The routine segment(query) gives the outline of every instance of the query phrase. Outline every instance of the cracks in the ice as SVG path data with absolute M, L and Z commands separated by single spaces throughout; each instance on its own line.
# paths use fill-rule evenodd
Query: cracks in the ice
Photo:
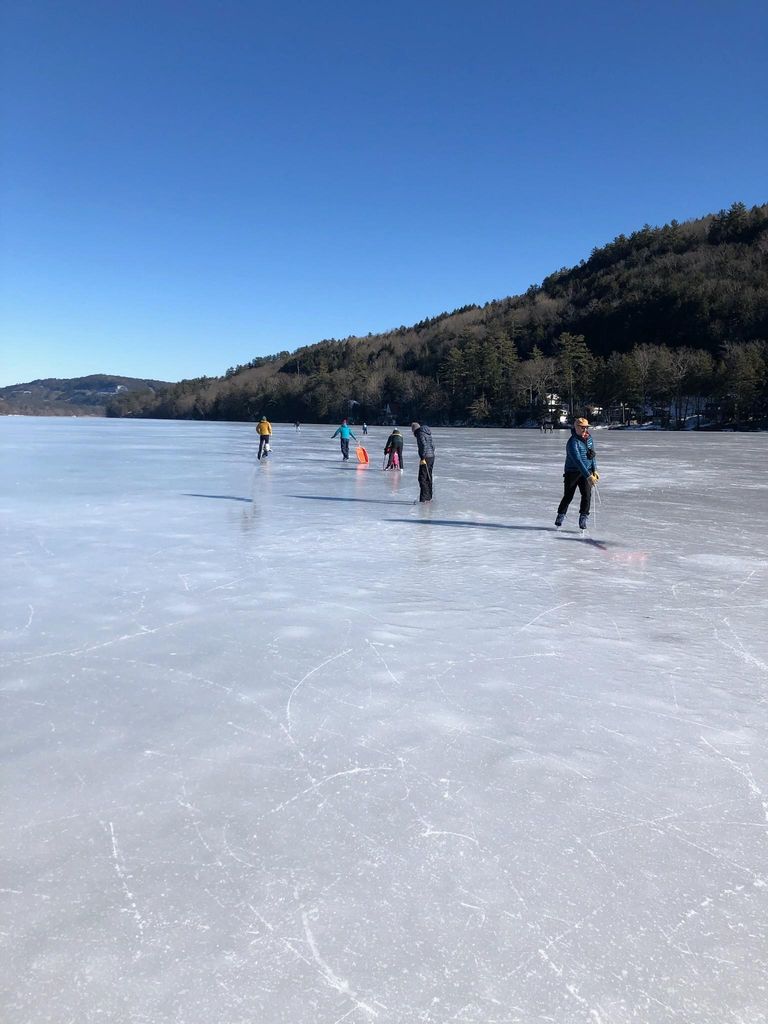
M 675 924 L 666 929 L 661 923 L 656 924 L 659 932 L 669 947 L 677 950 L 687 958 L 696 957 L 705 961 L 710 961 L 731 968 L 735 966 L 734 962 L 705 951 L 693 951 L 683 937 L 677 935 L 694 922 L 700 934 L 704 926 L 702 922 L 703 915 L 712 908 L 722 909 L 722 904 L 727 901 L 743 900 L 758 883 L 754 883 L 752 887 L 745 883 L 728 886 L 712 895 L 707 895 L 694 906 L 688 908 Z M 697 976 L 700 972 L 694 971 Z
M 561 981 L 568 994 L 587 1010 L 596 1024 L 603 1024 L 602 1009 L 591 1005 L 580 993 L 576 985 L 566 980 L 564 976 L 566 968 L 555 963 L 549 954 L 568 937 L 581 930 L 586 923 L 600 914 L 608 904 L 608 900 L 600 905 L 540 946 L 534 951 L 527 954 L 509 974 L 514 975 L 527 968 L 537 957 L 550 968 Z
M 589 1015 L 596 1024 L 603 1024 L 602 1010 L 591 1006 L 589 1002 L 581 995 L 579 989 L 574 983 L 567 980 L 564 978 L 566 968 L 558 965 L 549 955 L 546 949 L 539 949 L 538 952 L 541 959 L 554 973 L 561 982 L 566 992 L 581 1006 L 587 1011 Z
M 25 897 L 29 897 L 39 899 L 46 901 L 52 898 L 50 894 L 33 891 L 22 890 L 10 888 L 0 888 L 0 894 L 7 895 L 21 895 Z
M 349 981 L 339 976 L 321 955 L 313 932 L 310 925 L 309 914 L 303 909 L 302 918 L 306 942 L 312 954 L 312 958 L 326 984 L 351 1000 L 357 1009 L 361 1010 L 371 1017 L 378 1017 L 380 1013 L 369 1004 L 363 1001 L 351 987 Z
M 176 627 L 186 621 L 181 619 L 152 628 L 143 626 L 138 631 L 116 637 L 100 643 L 81 646 L 77 648 L 54 651 L 18 659 L 19 664 L 27 664 L 55 657 L 74 657 L 90 654 L 118 644 L 138 638 L 152 635 Z
M 692 725 L 698 728 L 716 728 L 707 723 L 681 715 L 676 715 L 665 712 L 658 711 L 652 708 L 636 705 L 625 704 L 603 698 L 596 698 L 582 692 L 574 693 L 563 690 L 559 694 L 564 698 L 590 704 L 599 707 L 605 707 L 622 711 L 678 722 L 688 725 Z
M 391 772 L 397 770 L 389 766 L 375 767 L 357 767 L 336 772 L 318 780 L 305 789 L 282 802 L 257 820 L 259 822 L 263 821 L 268 815 L 276 814 L 303 797 L 318 790 L 324 785 L 338 778 L 365 774 Z
M 228 821 L 222 826 L 221 835 L 222 847 L 228 856 L 233 860 L 249 868 L 257 868 L 258 864 L 237 855 L 229 843 L 227 834 L 232 822 Z
M 768 824 L 768 799 L 764 793 L 757 784 L 752 773 L 748 767 L 740 765 L 717 748 L 708 740 L 704 736 L 700 737 L 701 742 L 713 751 L 738 774 L 745 780 L 751 794 L 760 802 L 766 823 Z
M 660 835 L 666 835 L 665 830 L 660 825 L 672 819 L 680 817 L 681 812 L 669 812 L 655 818 L 646 819 L 635 815 L 621 814 L 617 812 L 603 809 L 603 812 L 612 814 L 616 817 L 624 819 L 625 823 L 617 826 L 592 833 L 589 838 L 594 839 L 612 836 L 631 829 L 646 828 Z
M 747 575 L 731 593 L 730 596 L 732 596 L 737 593 L 756 575 L 759 569 L 755 568 Z
M 720 862 L 747 874 L 751 877 L 754 885 L 761 888 L 768 885 L 768 879 L 747 866 L 739 863 L 731 858 L 694 841 L 684 834 L 681 828 L 673 823 L 674 819 L 678 819 L 682 816 L 682 812 L 671 812 L 653 819 L 633 818 L 628 815 L 620 815 L 615 812 L 607 812 L 627 819 L 625 824 L 591 834 L 590 839 L 600 838 L 633 828 L 646 828 L 660 835 L 667 836 L 682 844 L 690 847 Z
M 755 886 L 762 888 L 768 886 L 768 879 L 748 866 L 741 864 L 729 857 L 695 842 L 682 834 L 680 829 L 670 824 L 669 828 L 671 833 L 677 841 L 707 855 L 719 863 L 728 865 L 750 876 Z
M 573 605 L 576 602 L 568 601 L 545 610 L 536 615 L 532 619 L 516 630 L 516 633 L 521 633 L 541 618 L 563 608 Z
M 458 905 L 474 912 L 480 915 L 480 920 L 478 926 L 479 928 L 483 928 L 485 924 L 487 915 L 485 910 L 480 906 L 462 901 L 459 901 Z M 465 925 L 465 929 L 469 927 L 469 924 L 472 919 L 473 915 L 470 915 Z
M 479 841 L 476 837 L 463 833 L 446 830 L 437 830 L 432 828 L 427 822 L 423 822 L 424 826 L 424 830 L 420 834 L 420 838 L 439 837 L 452 837 L 467 841 L 472 843 L 479 847 L 480 845 Z
M 316 937 L 312 929 L 311 920 L 319 915 L 316 907 L 308 907 L 300 900 L 297 909 L 301 916 L 305 942 L 309 950 L 309 955 L 301 949 L 298 942 L 279 935 L 278 927 L 284 927 L 284 920 L 277 924 L 268 920 L 253 904 L 247 904 L 253 915 L 266 930 L 266 938 L 278 948 L 286 949 L 299 961 L 316 971 L 326 985 L 347 999 L 354 1005 L 333 1023 L 336 1024 L 348 1018 L 355 1012 L 364 1012 L 369 1019 L 378 1018 L 380 1011 L 387 1011 L 387 1007 L 377 999 L 365 1000 L 353 987 L 348 979 L 341 977 L 322 954 Z M 259 942 L 263 936 L 259 936 L 254 942 Z
M 393 681 L 398 687 L 402 686 L 401 681 L 394 675 L 386 661 L 378 649 L 382 644 L 372 642 L 366 638 L 365 641 L 368 646 L 374 653 L 384 666 L 385 670 Z
M 728 642 L 721 637 L 717 627 L 714 628 L 713 633 L 715 640 L 725 648 L 730 651 L 738 658 L 747 664 L 758 669 L 763 673 L 768 674 L 768 665 L 763 661 L 744 648 L 742 641 L 737 635 L 726 616 L 721 620 L 728 629 L 735 641 L 735 645 Z
M 336 653 L 317 665 L 303 676 L 290 692 L 286 705 L 286 713 L 287 730 L 290 736 L 292 732 L 291 705 L 294 697 L 303 684 L 316 673 L 323 669 L 327 665 L 341 658 L 346 656 L 352 652 L 352 648 L 348 648 Z
M 182 796 L 176 796 L 177 804 L 188 813 L 193 828 L 200 843 L 212 858 L 215 866 L 220 869 L 224 870 L 224 864 L 217 852 L 210 846 L 203 835 L 200 825 L 201 814 L 200 810 L 192 805 L 188 798 L 185 781 L 182 779 Z
M 147 925 L 140 912 L 135 897 L 128 884 L 130 876 L 126 873 L 121 853 L 118 844 L 113 822 L 108 822 L 104 827 L 109 832 L 111 843 L 111 849 L 113 864 L 122 890 L 125 896 L 131 914 L 136 924 L 142 939 Z

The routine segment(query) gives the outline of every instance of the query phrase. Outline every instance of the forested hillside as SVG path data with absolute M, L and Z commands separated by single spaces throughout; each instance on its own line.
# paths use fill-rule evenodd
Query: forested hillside
M 103 374 L 94 374 L 89 376 L 67 379 L 47 378 L 0 388 L 0 414 L 49 415 L 82 415 L 103 416 L 108 401 L 118 396 L 126 398 L 135 393 L 142 394 L 141 402 L 151 402 L 156 394 L 172 386 L 167 382 Z
M 680 426 L 692 413 L 743 426 L 765 423 L 768 398 L 768 204 L 748 209 L 738 202 L 728 210 L 693 221 L 641 229 L 597 249 L 576 267 L 560 269 L 524 294 L 459 309 L 374 336 L 326 341 L 229 369 L 224 377 L 184 381 L 156 394 L 120 394 L 108 403 L 108 415 L 253 420 L 263 414 L 276 421 L 333 421 L 344 415 L 373 422 L 422 418 L 433 423 L 512 424 L 546 417 L 554 404 L 573 410 L 602 409 L 604 418 L 644 418 L 652 408 L 663 421 Z

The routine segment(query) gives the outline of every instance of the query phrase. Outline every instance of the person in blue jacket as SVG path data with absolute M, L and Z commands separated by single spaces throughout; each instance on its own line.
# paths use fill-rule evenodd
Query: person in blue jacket
M 344 461 L 349 460 L 349 444 L 350 438 L 357 439 L 348 424 L 345 418 L 331 437 L 340 436 L 340 444 L 342 456 Z
M 564 481 L 564 492 L 557 511 L 555 526 L 560 527 L 564 521 L 577 487 L 580 492 L 579 529 L 586 529 L 591 505 L 591 490 L 598 480 L 596 457 L 593 440 L 589 432 L 589 424 L 586 418 L 577 418 L 574 422 L 566 447 L 566 454 L 563 477 Z

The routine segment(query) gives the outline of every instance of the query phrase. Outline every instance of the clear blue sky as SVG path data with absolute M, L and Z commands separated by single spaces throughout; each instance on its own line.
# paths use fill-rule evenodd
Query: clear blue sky
M 749 206 L 768 201 L 768 8 L 763 0 L 517 3 L 512 0 L 416 0 L 391 2 L 299 0 L 131 0 L 4 0 L 0 24 L 2 120 L 0 256 L 0 384 L 101 372 L 171 380 L 226 371 L 228 366 L 330 337 L 374 333 L 463 305 L 516 294 L 625 231 L 703 215 L 741 200 Z

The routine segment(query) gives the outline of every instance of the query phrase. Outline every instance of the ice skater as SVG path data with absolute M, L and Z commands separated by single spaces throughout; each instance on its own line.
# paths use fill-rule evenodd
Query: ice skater
M 342 423 L 333 434 L 332 437 L 340 436 L 340 446 L 343 460 L 346 461 L 349 459 L 349 444 L 350 438 L 357 440 L 357 439 L 348 424 L 347 419 L 343 419 Z
M 564 492 L 557 511 L 555 526 L 560 527 L 565 520 L 568 508 L 574 496 L 577 486 L 580 492 L 579 527 L 582 531 L 587 528 L 591 504 L 591 492 L 599 477 L 597 472 L 596 455 L 592 438 L 589 432 L 589 424 L 586 418 L 577 418 L 574 422 L 567 444 L 563 478 L 564 482 Z
M 418 480 L 420 491 L 419 502 L 430 502 L 433 497 L 433 469 L 435 458 L 435 449 L 430 428 L 417 422 L 412 422 L 411 429 L 417 442 L 419 458 Z
M 259 437 L 258 460 L 268 457 L 272 432 L 272 425 L 263 415 L 256 427 Z
M 395 469 L 403 470 L 404 466 L 403 461 L 403 437 L 399 430 L 395 427 L 385 443 L 384 454 L 388 456 L 388 460 L 385 468 L 386 470 Z

